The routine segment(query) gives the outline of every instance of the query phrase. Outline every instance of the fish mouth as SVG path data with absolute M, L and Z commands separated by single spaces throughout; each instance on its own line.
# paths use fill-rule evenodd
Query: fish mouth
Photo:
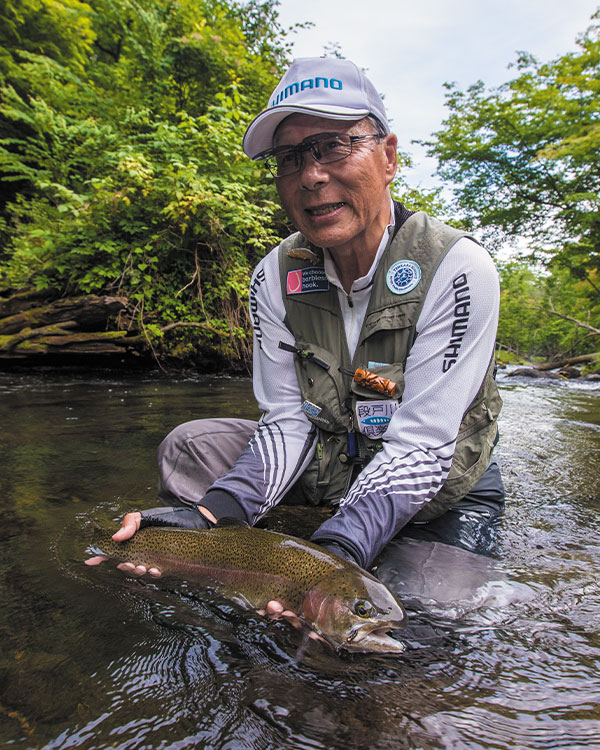
M 395 626 L 392 624 L 381 625 L 373 624 L 366 624 L 352 629 L 340 647 L 350 651 L 385 653 L 394 653 L 399 654 L 405 652 L 406 648 L 404 643 L 389 635 L 387 632 Z
M 341 208 L 346 204 L 343 202 L 336 202 L 334 203 L 329 203 L 314 207 L 305 209 L 307 213 L 311 216 L 321 216 L 329 214 Z

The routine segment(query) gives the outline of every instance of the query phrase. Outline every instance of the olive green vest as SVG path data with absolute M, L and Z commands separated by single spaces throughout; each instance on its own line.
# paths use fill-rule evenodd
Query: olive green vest
M 316 274 L 320 279 L 315 288 L 324 286 L 323 253 L 298 232 L 281 243 L 279 253 L 280 278 L 286 313 L 286 325 L 295 337 L 294 360 L 303 401 L 303 411 L 319 431 L 315 456 L 299 482 L 304 500 L 312 504 L 335 503 L 345 494 L 360 471 L 382 446 L 380 440 L 370 439 L 356 430 L 355 407 L 357 402 L 374 399 L 384 400 L 386 396 L 358 385 L 350 374 L 357 368 L 368 368 L 369 363 L 381 363 L 368 369 L 397 383 L 394 398 L 400 401 L 404 387 L 404 366 L 416 336 L 416 323 L 434 274 L 447 252 L 464 234 L 419 212 L 409 217 L 385 249 L 373 278 L 373 287 L 354 357 L 350 359 L 336 287 L 327 290 L 288 294 L 288 272 L 304 270 L 308 281 Z M 420 521 L 429 520 L 442 514 L 472 488 L 487 468 L 497 433 L 496 422 L 502 403 L 493 378 L 494 362 L 492 358 L 479 390 L 463 418 L 449 475 L 440 491 L 414 518 Z M 407 293 L 393 293 L 386 282 L 386 272 L 399 260 L 413 260 L 421 268 L 421 281 Z

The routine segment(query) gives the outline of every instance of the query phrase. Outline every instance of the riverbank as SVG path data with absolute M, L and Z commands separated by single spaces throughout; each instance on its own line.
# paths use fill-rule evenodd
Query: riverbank
M 186 326 L 198 329 L 198 345 L 193 348 L 177 349 L 177 331 L 182 325 L 173 324 L 140 326 L 128 301 L 125 297 L 90 295 L 58 298 L 49 291 L 23 290 L 9 291 L 0 296 L 0 370 L 17 372 L 40 368 L 51 370 L 91 370 L 101 369 L 146 371 L 159 370 L 189 370 L 209 374 L 221 372 L 243 375 L 249 374 L 248 348 L 237 345 L 222 346 L 227 333 L 213 331 L 209 323 L 189 322 Z M 232 339 L 237 335 L 231 330 L 228 335 Z M 231 350 L 230 357 L 223 353 Z M 238 331 L 237 338 L 244 338 Z

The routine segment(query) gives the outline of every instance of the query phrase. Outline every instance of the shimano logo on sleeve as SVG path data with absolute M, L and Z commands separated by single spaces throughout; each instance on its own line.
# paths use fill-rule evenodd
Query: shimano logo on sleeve
M 265 280 L 265 273 L 263 269 L 259 270 L 250 286 L 250 295 L 249 304 L 255 338 L 258 343 L 260 348 L 262 349 L 262 334 L 260 317 L 258 314 L 258 304 L 257 297 L 258 289 Z
M 271 107 L 276 106 L 288 98 L 293 96 L 307 89 L 324 88 L 328 88 L 334 90 L 342 90 L 343 86 L 342 81 L 336 78 L 316 77 L 302 80 L 302 81 L 289 84 L 279 91 L 276 97 L 271 103 Z
M 453 280 L 454 298 L 455 303 L 454 310 L 454 317 L 449 344 L 444 354 L 444 359 L 442 368 L 443 372 L 447 372 L 452 365 L 456 363 L 463 339 L 468 327 L 471 299 L 466 274 L 463 273 Z

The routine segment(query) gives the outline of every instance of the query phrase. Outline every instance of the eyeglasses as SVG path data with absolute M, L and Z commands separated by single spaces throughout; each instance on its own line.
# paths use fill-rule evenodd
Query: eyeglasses
M 370 138 L 380 139 L 384 136 L 375 133 L 362 135 L 354 135 L 330 133 L 324 133 L 306 140 L 296 146 L 282 146 L 265 153 L 264 163 L 274 177 L 278 178 L 291 175 L 300 171 L 304 160 L 304 152 L 310 151 L 313 158 L 320 163 L 332 163 L 346 158 L 351 155 L 354 142 Z

